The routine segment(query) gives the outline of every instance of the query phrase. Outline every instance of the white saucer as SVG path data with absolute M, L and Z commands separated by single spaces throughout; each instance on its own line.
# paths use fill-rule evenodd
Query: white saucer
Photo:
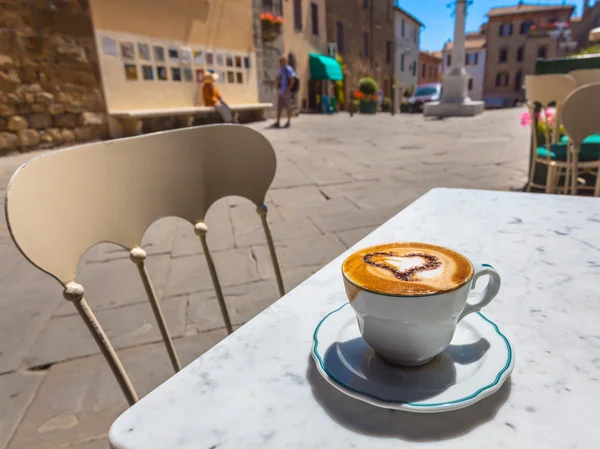
M 432 361 L 423 366 L 414 368 L 393 366 L 379 358 L 361 337 L 355 314 L 347 302 L 323 318 L 314 331 L 312 355 L 319 372 L 330 384 L 347 395 L 379 407 L 422 413 L 433 413 L 460 409 L 475 403 L 499 390 L 514 368 L 514 352 L 508 340 L 494 323 L 479 313 L 468 315 L 458 325 L 450 346 Z

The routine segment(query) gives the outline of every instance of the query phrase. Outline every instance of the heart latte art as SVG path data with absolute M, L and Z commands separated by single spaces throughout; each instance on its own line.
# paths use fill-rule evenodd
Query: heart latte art
M 452 290 L 466 283 L 473 276 L 473 268 L 469 260 L 454 251 L 442 247 L 420 243 L 391 243 L 363 249 L 353 254 L 346 259 L 343 264 L 343 272 L 346 279 L 356 287 L 368 290 L 391 295 L 413 296 L 434 294 Z

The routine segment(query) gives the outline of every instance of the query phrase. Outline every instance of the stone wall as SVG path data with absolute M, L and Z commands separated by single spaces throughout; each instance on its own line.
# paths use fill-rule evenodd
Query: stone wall
M 254 34 L 256 57 L 256 64 L 259 102 L 272 103 L 275 107 L 265 111 L 265 117 L 271 117 L 276 114 L 277 92 L 276 77 L 279 66 L 279 57 L 284 54 L 284 46 L 283 33 L 273 41 L 265 43 L 262 39 L 261 23 L 259 18 L 260 13 L 267 10 L 263 4 L 263 0 L 253 0 L 254 20 Z M 282 0 L 273 0 L 269 9 L 278 15 L 281 15 L 282 7 Z M 285 17 L 286 23 L 282 26 L 293 26 L 293 18 Z
M 92 24 L 87 0 L 0 0 L 0 155 L 15 151 L 23 152 L 100 139 L 107 136 L 105 105 L 102 91 Z

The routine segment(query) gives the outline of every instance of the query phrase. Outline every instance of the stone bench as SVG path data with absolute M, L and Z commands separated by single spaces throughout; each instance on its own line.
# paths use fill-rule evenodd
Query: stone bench
M 163 117 L 176 117 L 177 128 L 192 126 L 195 117 L 212 114 L 216 114 L 216 108 L 205 106 L 153 109 L 132 110 L 124 111 L 109 112 L 110 122 L 110 133 L 112 138 L 125 137 L 139 135 L 143 134 L 142 127 L 144 119 L 158 118 Z M 240 104 L 228 105 L 234 113 L 247 112 L 260 112 L 260 118 L 264 118 L 264 111 L 272 107 L 273 103 L 250 103 L 248 104 Z

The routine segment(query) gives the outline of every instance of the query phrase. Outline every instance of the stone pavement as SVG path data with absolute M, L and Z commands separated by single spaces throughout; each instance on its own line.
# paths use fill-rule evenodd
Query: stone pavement
M 431 188 L 439 186 L 501 190 L 518 189 L 525 185 L 528 160 L 528 131 L 519 125 L 520 108 L 485 112 L 482 116 L 465 119 L 427 120 L 420 115 L 334 116 L 300 116 L 289 130 L 266 130 L 265 122 L 251 126 L 267 135 L 278 153 L 277 176 L 268 196 L 269 215 L 287 290 L 289 290 Z M 60 286 L 53 279 L 29 265 L 15 249 L 8 235 L 4 214 L 0 214 L 0 426 L 0 447 L 48 449 L 64 448 L 93 449 L 107 447 L 106 434 L 112 421 L 126 408 L 126 402 L 88 332 L 71 305 L 62 299 Z M 129 260 L 126 252 L 113 245 L 101 244 L 87 251 L 80 264 L 77 280 L 84 285 L 88 301 L 118 351 L 140 395 L 146 394 L 173 374 L 135 267 Z M 162 303 L 166 319 L 183 363 L 188 363 L 226 336 L 200 244 L 190 224 L 177 219 L 162 219 L 150 228 L 145 238 L 149 269 Z M 208 214 L 209 241 L 234 323 L 240 326 L 277 299 L 276 285 L 262 230 L 253 205 L 239 198 L 228 198 L 214 205 Z M 10 176 L 17 167 L 35 154 L 0 157 L 0 192 L 3 196 Z

